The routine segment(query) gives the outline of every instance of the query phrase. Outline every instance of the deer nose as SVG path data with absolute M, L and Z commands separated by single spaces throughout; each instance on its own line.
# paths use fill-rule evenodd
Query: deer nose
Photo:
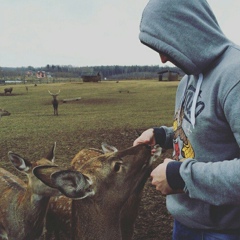
M 139 146 L 144 147 L 148 150 L 151 150 L 151 146 L 149 144 L 143 143 L 135 146 Z
M 146 145 L 146 148 L 150 150 L 151 150 L 151 146 L 150 145 Z

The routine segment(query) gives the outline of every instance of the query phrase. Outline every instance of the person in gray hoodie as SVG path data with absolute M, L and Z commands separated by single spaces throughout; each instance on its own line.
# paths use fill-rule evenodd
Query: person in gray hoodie
M 215 16 L 206 0 L 150 0 L 142 13 L 139 38 L 142 43 L 160 54 L 162 62 L 169 61 L 183 70 L 186 74 L 181 80 L 176 93 L 175 112 L 173 126 L 152 127 L 143 132 L 140 137 L 135 140 L 133 144 L 147 143 L 153 146 L 157 144 L 166 149 L 173 149 L 172 159 L 166 159 L 152 171 L 151 176 L 153 185 L 166 196 L 166 202 L 167 208 L 174 218 L 173 239 L 178 240 L 240 239 L 240 153 L 239 149 L 240 143 L 240 47 L 227 38 L 222 31 Z

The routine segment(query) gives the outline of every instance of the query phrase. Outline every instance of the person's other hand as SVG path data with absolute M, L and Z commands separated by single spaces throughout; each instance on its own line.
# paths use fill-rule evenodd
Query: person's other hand
M 184 191 L 182 190 L 174 190 L 169 186 L 166 175 L 166 171 L 167 165 L 170 161 L 174 161 L 174 160 L 167 158 L 165 159 L 164 159 L 163 163 L 159 164 L 151 173 L 152 181 L 152 185 L 156 186 L 156 190 L 160 191 L 163 195 L 167 195 L 177 193 L 181 193 Z

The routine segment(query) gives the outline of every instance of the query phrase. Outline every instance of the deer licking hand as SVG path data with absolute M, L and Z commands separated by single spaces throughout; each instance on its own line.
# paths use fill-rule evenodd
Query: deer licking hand
M 65 233 L 66 239 L 77 240 L 77 239 L 86 240 L 104 239 L 105 240 L 126 240 L 132 238 L 134 223 L 137 216 L 137 212 L 141 197 L 142 189 L 150 174 L 152 161 L 150 147 L 144 144 L 139 145 L 123 150 L 119 151 L 114 147 L 102 144 L 103 151 L 91 149 L 83 149 L 75 156 L 71 163 L 73 169 L 81 173 L 86 182 L 86 186 L 83 182 L 81 187 L 83 195 L 81 199 L 68 199 L 64 197 L 55 197 L 50 200 L 49 209 L 47 215 L 46 224 L 47 232 L 46 239 L 51 239 L 51 231 L 55 233 L 55 239 L 59 239 L 63 240 L 63 236 L 60 237 L 59 231 Z
M 59 89 L 59 92 L 54 94 L 55 93 L 51 93 L 48 89 L 49 94 L 53 97 L 52 103 L 54 111 L 54 115 L 58 116 L 58 103 L 57 96 L 59 95 L 60 91 Z
M 69 197 L 73 197 L 76 198 L 81 197 L 82 193 L 78 189 L 78 183 L 81 182 L 81 174 L 75 171 L 69 170 L 63 170 L 54 164 L 56 142 L 47 156 L 35 162 L 31 162 L 12 152 L 8 152 L 9 159 L 17 170 L 27 175 L 28 179 L 27 184 L 21 179 L 0 167 L 0 190 L 1 194 L 0 199 L 0 239 L 17 240 L 31 240 L 39 238 L 43 231 L 48 203 L 51 196 L 56 196 L 62 193 Z M 49 177 L 48 182 L 51 186 L 51 188 L 34 176 L 34 174 L 38 174 L 44 179 L 46 175 Z

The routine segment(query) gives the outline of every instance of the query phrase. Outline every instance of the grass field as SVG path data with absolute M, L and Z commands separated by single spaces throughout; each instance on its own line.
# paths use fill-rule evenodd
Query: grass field
M 9 86 L 0 86 L 0 107 L 9 111 L 12 115 L 0 118 L 0 167 L 4 167 L 20 176 L 12 167 L 7 158 L 7 152 L 12 151 L 32 160 L 40 158 L 46 152 L 47 152 L 55 141 L 57 142 L 56 159 L 56 163 L 68 166 L 70 161 L 79 150 L 83 148 L 90 147 L 100 148 L 101 142 L 105 141 L 110 144 L 115 146 L 119 149 L 130 147 L 137 136 L 137 132 L 140 132 L 152 126 L 171 125 L 172 123 L 176 88 L 179 82 L 160 82 L 156 80 L 142 81 L 120 81 L 117 83 L 113 81 L 106 81 L 99 83 L 64 83 L 29 85 L 12 85 L 13 89 L 12 95 L 4 95 L 3 89 Z M 58 97 L 59 103 L 59 116 L 54 116 L 51 102 L 52 98 L 47 91 L 56 92 L 61 91 Z M 153 229 L 149 229 L 149 233 L 144 230 L 144 233 L 153 237 L 145 237 L 140 239 L 168 239 L 166 238 L 154 238 L 154 233 L 160 234 Z M 79 101 L 75 101 L 63 103 L 62 99 L 82 97 Z M 140 229 L 135 229 L 139 234 L 143 234 Z M 166 227 L 159 231 L 168 231 Z M 29 86 L 27 93 L 25 86 Z M 156 214 L 154 209 L 152 214 Z M 157 225 L 157 220 L 153 224 Z M 165 225 L 170 225 L 166 221 Z M 145 209 L 145 205 L 141 208 Z
M 70 146 L 77 144 L 76 149 L 84 147 L 91 147 L 98 145 L 103 141 L 108 140 L 107 132 L 116 132 L 117 138 L 121 137 L 117 133 L 125 130 L 144 129 L 151 126 L 170 125 L 173 117 L 174 96 L 177 84 L 177 82 L 159 82 L 155 80 L 147 81 L 121 81 L 118 83 L 109 81 L 98 83 L 83 83 L 39 84 L 35 87 L 30 85 L 27 92 L 24 85 L 13 85 L 13 91 L 11 96 L 3 94 L 3 90 L 6 86 L 0 86 L 0 107 L 9 111 L 12 115 L 1 118 L 0 139 L 0 145 L 1 149 L 0 156 L 1 163 L 6 159 L 6 155 L 9 150 L 20 152 L 30 157 L 34 153 L 40 153 L 55 141 L 62 147 L 72 155 Z M 58 99 L 60 103 L 59 108 L 59 116 L 54 116 L 51 102 L 52 98 L 47 91 L 56 92 L 61 89 Z M 81 96 L 81 100 L 72 102 L 62 103 L 62 99 L 75 98 Z M 98 135 L 103 132 L 107 140 Z M 131 144 L 127 142 L 126 145 Z

